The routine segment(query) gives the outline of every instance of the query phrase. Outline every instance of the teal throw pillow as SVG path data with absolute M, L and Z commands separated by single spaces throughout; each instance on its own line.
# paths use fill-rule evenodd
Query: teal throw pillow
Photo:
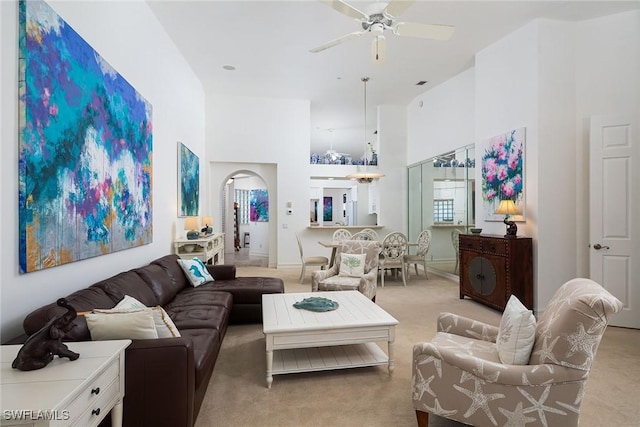
M 178 259 L 178 262 L 188 278 L 190 283 L 194 287 L 196 287 L 206 283 L 214 281 L 213 277 L 211 275 L 206 268 L 203 262 L 197 258 L 187 260 L 185 259 Z

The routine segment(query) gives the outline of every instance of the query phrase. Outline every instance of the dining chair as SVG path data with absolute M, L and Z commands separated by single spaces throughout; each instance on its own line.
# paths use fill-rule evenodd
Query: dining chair
M 351 238 L 353 240 L 365 240 L 378 241 L 379 237 L 376 231 L 372 229 L 368 228 L 366 228 L 354 234 Z
M 385 270 L 390 269 L 400 269 L 404 286 L 406 286 L 405 269 L 404 256 L 407 250 L 407 238 L 402 232 L 392 232 L 387 234 L 383 240 L 380 256 L 379 269 L 381 273 L 381 286 L 384 287 Z
M 418 265 L 420 262 L 423 266 L 425 277 L 428 280 L 427 271 L 426 258 L 429 250 L 432 232 L 429 230 L 424 230 L 418 235 L 417 242 L 417 254 L 404 254 L 404 260 L 407 277 L 408 279 L 410 276 L 409 271 L 410 271 L 409 267 L 412 263 L 415 268 L 416 275 L 419 276 L 418 269 Z
M 325 267 L 329 265 L 329 258 L 322 256 L 316 256 L 306 257 L 304 256 L 303 247 L 299 236 L 297 232 L 295 233 L 299 249 L 302 264 L 301 273 L 299 279 L 299 283 L 303 283 L 306 269 L 307 266 L 320 266 L 321 270 L 325 270 Z
M 456 229 L 454 229 L 451 233 L 451 237 L 452 243 L 455 253 L 456 260 L 455 261 L 455 266 L 453 271 L 455 274 L 458 270 L 459 264 L 459 240 L 460 230 Z
M 332 236 L 332 240 L 336 242 L 344 241 L 345 240 L 349 240 L 353 237 L 350 231 L 346 229 L 338 229 L 336 230 L 335 230 Z

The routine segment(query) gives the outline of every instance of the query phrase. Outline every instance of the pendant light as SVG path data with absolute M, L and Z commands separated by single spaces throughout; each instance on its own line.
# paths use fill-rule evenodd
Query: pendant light
M 364 146 L 363 157 L 364 163 L 362 172 L 359 172 L 346 175 L 346 178 L 350 179 L 354 179 L 361 183 L 371 183 L 375 179 L 379 179 L 385 175 L 380 173 L 374 172 L 367 172 L 369 161 L 367 155 L 367 82 L 369 81 L 369 77 L 361 77 L 364 87 L 364 137 L 363 142 Z

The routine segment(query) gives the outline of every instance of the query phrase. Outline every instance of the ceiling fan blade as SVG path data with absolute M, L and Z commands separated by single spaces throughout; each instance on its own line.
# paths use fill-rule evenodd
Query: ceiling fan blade
M 338 45 L 355 38 L 367 32 L 368 31 L 364 30 L 350 33 L 325 43 L 317 47 L 310 50 L 309 52 L 313 53 L 317 53 L 327 49 Z
M 323 3 L 343 14 L 347 16 L 358 20 L 363 19 L 368 20 L 368 15 L 352 6 L 348 4 L 341 0 L 319 0 Z
M 448 40 L 453 34 L 455 30 L 454 26 L 447 25 L 431 24 L 407 23 L 402 22 L 395 25 L 393 29 L 394 34 L 401 36 L 415 37 L 422 38 L 440 40 Z
M 393 17 L 398 17 L 408 8 L 416 1 L 414 0 L 391 0 L 384 10 L 385 13 Z

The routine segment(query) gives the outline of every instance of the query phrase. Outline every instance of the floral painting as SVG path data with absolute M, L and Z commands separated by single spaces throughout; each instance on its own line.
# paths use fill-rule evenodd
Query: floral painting
M 525 128 L 519 128 L 493 137 L 483 143 L 482 152 L 482 191 L 485 220 L 490 221 L 504 221 L 504 215 L 498 215 L 494 214 L 501 200 L 510 199 L 514 201 L 516 206 L 523 214 L 514 216 L 512 220 L 522 222 L 525 218 L 524 165 L 525 143 Z
M 199 171 L 199 158 L 180 141 L 178 144 L 178 178 L 179 182 L 178 199 L 179 217 L 195 216 L 199 216 L 199 184 L 200 180 Z
M 124 78 L 44 1 L 19 1 L 19 177 L 18 203 L 19 207 L 19 272 L 27 273 L 150 243 L 152 239 L 152 107 Z
M 255 189 L 251 190 L 250 199 L 250 221 L 255 222 L 269 222 L 269 208 L 268 193 L 266 189 Z

